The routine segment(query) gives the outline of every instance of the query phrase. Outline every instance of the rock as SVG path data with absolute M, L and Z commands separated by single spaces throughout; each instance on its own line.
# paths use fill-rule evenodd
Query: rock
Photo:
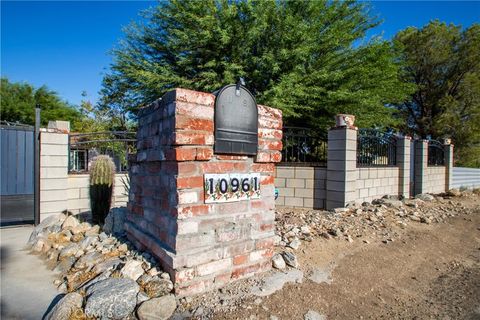
M 120 252 L 124 253 L 128 251 L 128 246 L 126 244 L 122 244 L 118 246 L 117 250 Z
M 100 231 L 100 226 L 98 225 L 96 225 L 92 227 L 85 231 L 85 236 L 94 236 L 98 235 Z
M 335 213 L 343 213 L 348 211 L 348 209 L 346 208 L 334 208 L 333 211 Z
M 137 305 L 138 305 L 144 302 L 145 301 L 150 300 L 150 297 L 145 293 L 141 291 L 137 294 Z
M 111 258 L 113 259 L 109 259 L 98 264 L 93 268 L 93 271 L 96 273 L 101 273 L 114 269 L 120 264 L 123 262 L 120 259 L 116 258 Z
M 61 260 L 57 265 L 54 270 L 56 272 L 58 272 L 64 274 L 68 272 L 73 266 L 75 263 L 77 259 L 73 256 L 69 256 Z
M 43 219 L 41 223 L 35 227 L 31 234 L 27 243 L 27 245 L 32 246 L 39 234 L 41 233 L 46 229 L 50 228 L 51 227 L 58 227 L 54 229 L 59 229 L 66 217 L 64 214 L 60 214 L 56 215 L 48 216 L 47 218 Z
M 421 217 L 420 220 L 421 223 L 430 224 L 432 222 L 430 218 L 425 217 Z
M 135 281 L 144 273 L 144 271 L 142 267 L 142 262 L 140 261 L 133 260 L 129 260 L 122 269 L 121 271 L 122 275 Z
M 272 263 L 273 267 L 281 270 L 286 268 L 286 264 L 284 259 L 283 259 L 282 255 L 279 254 L 275 254 L 272 259 Z
M 64 296 L 51 310 L 44 318 L 46 320 L 61 320 L 70 319 L 73 312 L 78 309 L 82 308 L 83 301 L 83 297 L 79 293 L 73 292 Z
M 91 226 L 88 222 L 84 222 L 72 228 L 71 231 L 74 235 L 77 234 L 82 233 L 86 231 L 91 228 Z
M 64 221 L 62 225 L 62 229 L 73 228 L 79 225 L 80 225 L 80 223 L 77 218 L 71 215 L 64 220 Z
M 323 315 L 322 315 L 315 311 L 311 310 L 309 310 L 304 316 L 304 320 L 326 320 L 327 318 Z
M 121 278 L 109 278 L 89 286 L 86 292 L 87 299 L 85 309 L 85 314 L 89 317 L 94 317 L 104 319 L 123 319 L 130 315 L 135 310 L 137 299 L 137 295 L 139 291 L 139 287 L 137 283 L 131 279 Z
M 284 259 L 286 264 L 294 268 L 298 268 L 299 264 L 298 263 L 297 257 L 292 253 L 288 252 L 283 252 L 282 255 Z
M 80 249 L 79 245 L 75 243 L 71 243 L 65 247 L 60 251 L 59 258 L 60 259 L 71 256 L 75 256 L 75 255 Z
M 147 271 L 147 274 L 153 277 L 154 276 L 158 275 L 161 272 L 155 267 L 153 267 Z
M 386 206 L 395 208 L 399 208 L 403 207 L 403 202 L 399 200 L 391 199 L 386 199 L 385 198 L 384 203 Z
M 82 250 L 88 249 L 86 248 L 89 246 L 95 244 L 96 241 L 97 243 L 97 237 L 95 236 L 89 236 L 80 241 L 79 245 Z
M 423 193 L 425 194 L 419 194 L 415 196 L 415 198 L 420 199 L 420 200 L 429 202 L 435 200 L 434 196 L 433 196 L 429 194 Z
M 275 235 L 273 239 L 274 239 L 274 245 L 277 245 L 275 246 L 279 245 L 282 240 L 282 237 L 278 235 Z
M 173 284 L 170 280 L 162 279 L 155 279 L 145 283 L 147 284 L 143 287 L 146 293 L 150 298 L 154 298 L 162 296 L 167 294 L 173 290 Z
M 290 242 L 288 246 L 293 249 L 296 250 L 300 247 L 301 243 L 299 239 L 297 238 L 296 238 Z
M 450 189 L 447 193 L 448 196 L 452 196 L 457 197 L 461 196 L 463 194 L 457 189 Z
M 86 254 L 79 259 L 75 264 L 75 268 L 80 269 L 82 269 L 88 267 L 92 267 L 97 264 L 103 261 L 106 258 L 100 253 L 95 251 Z
M 33 243 L 31 248 L 32 250 L 33 251 L 39 253 L 49 249 L 44 249 L 46 248 L 50 248 L 50 244 L 49 244 L 47 239 L 43 238 L 37 238 Z
M 175 297 L 172 295 L 167 295 L 162 297 L 153 299 L 143 302 L 137 310 L 137 315 L 140 320 L 165 320 L 169 319 L 175 310 L 177 306 Z
M 251 292 L 254 295 L 262 297 L 270 295 L 279 290 L 281 290 L 286 283 L 301 283 L 303 279 L 303 272 L 297 269 L 293 269 L 286 272 L 277 272 L 269 276 L 264 279 L 264 283 L 260 285 L 252 287 Z
M 124 225 L 126 214 L 126 208 L 124 207 L 121 207 L 117 208 L 112 208 L 109 213 L 105 219 L 105 223 L 103 227 L 103 231 L 108 234 L 111 234 L 122 235 L 125 233 L 124 229 Z
M 171 280 L 170 276 L 167 272 L 163 272 L 160 276 L 162 279 L 166 279 Z
M 300 230 L 302 234 L 306 235 L 310 235 L 311 233 L 310 227 L 306 225 L 304 226 L 302 226 Z

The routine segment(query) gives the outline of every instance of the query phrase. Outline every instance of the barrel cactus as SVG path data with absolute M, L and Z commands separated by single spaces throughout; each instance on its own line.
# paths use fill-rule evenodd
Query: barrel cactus
M 103 224 L 107 215 L 108 215 L 110 209 L 115 175 L 115 164 L 109 156 L 104 155 L 100 155 L 94 158 L 90 170 L 90 203 L 92 215 L 92 222 L 98 224 Z

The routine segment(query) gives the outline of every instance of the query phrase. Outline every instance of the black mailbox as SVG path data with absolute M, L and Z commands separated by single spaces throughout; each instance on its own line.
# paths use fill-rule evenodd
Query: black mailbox
M 252 94 L 243 86 L 239 84 L 232 84 L 224 87 L 218 92 L 215 102 L 215 140 L 214 149 L 215 153 L 228 154 L 253 155 L 257 155 L 258 137 L 258 113 L 256 101 Z

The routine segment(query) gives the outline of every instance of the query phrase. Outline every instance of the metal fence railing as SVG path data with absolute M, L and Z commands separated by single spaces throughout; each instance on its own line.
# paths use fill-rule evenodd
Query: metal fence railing
M 309 128 L 297 127 L 283 127 L 283 139 L 282 162 L 287 163 L 313 163 L 320 166 L 326 166 L 327 160 L 327 145 L 328 139 L 326 133 L 319 133 Z
M 357 139 L 357 166 L 362 167 L 391 166 L 397 166 L 396 158 L 397 140 L 394 134 L 373 129 L 359 129 Z
M 444 166 L 445 164 L 445 152 L 444 147 L 442 143 L 436 140 L 429 140 L 428 147 L 428 165 L 431 166 Z
M 69 173 L 77 173 L 88 172 L 92 159 L 98 155 L 109 155 L 115 163 L 117 172 L 126 172 L 128 169 L 128 155 L 135 152 L 136 148 L 136 133 L 125 131 L 110 131 L 106 132 L 84 133 L 69 134 Z

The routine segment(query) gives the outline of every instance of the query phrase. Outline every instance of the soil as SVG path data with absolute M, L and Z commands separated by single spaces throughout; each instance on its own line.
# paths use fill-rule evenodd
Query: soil
M 313 310 L 329 319 L 480 319 L 480 196 L 471 198 L 462 200 L 462 209 L 466 208 L 471 209 L 468 214 L 462 213 L 441 223 L 426 224 L 422 223 L 409 224 L 406 228 L 401 229 L 393 242 L 369 241 L 365 238 L 355 238 L 352 243 L 340 238 L 325 239 L 317 236 L 310 242 L 304 242 L 296 253 L 300 263 L 300 269 L 306 273 L 302 283 L 286 284 L 283 289 L 261 300 L 257 297 L 243 297 L 242 301 L 230 311 L 217 310 L 207 315 L 210 319 L 269 319 L 273 316 L 283 319 L 303 319 L 308 310 Z M 307 278 L 315 268 L 331 274 L 331 281 L 316 283 Z M 203 305 L 206 310 L 211 306 Z M 239 283 L 232 285 L 243 286 Z

